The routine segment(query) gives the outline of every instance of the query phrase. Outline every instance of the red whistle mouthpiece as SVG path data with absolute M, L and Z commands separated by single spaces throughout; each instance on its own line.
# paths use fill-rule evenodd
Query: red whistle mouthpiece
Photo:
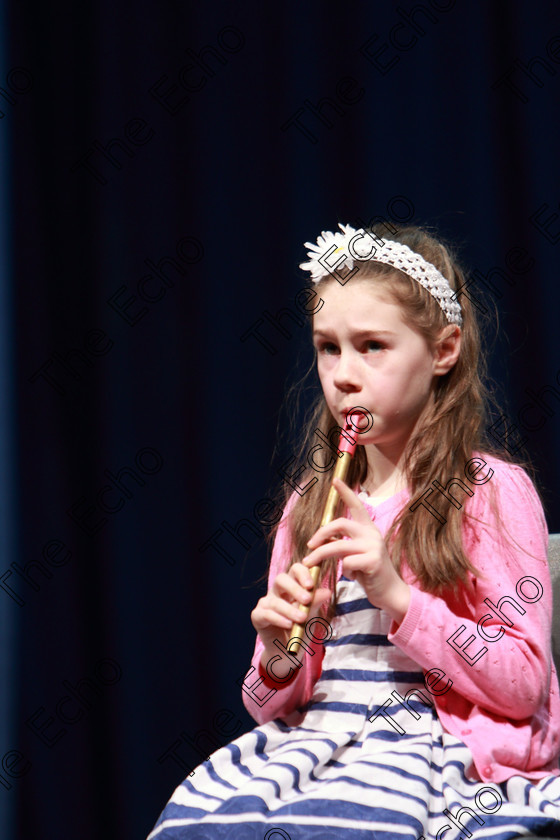
M 353 455 L 358 441 L 357 436 L 359 433 L 359 421 L 365 417 L 361 411 L 354 411 L 347 414 L 345 428 L 341 433 L 340 439 L 338 447 L 341 452 L 348 452 L 352 457 Z

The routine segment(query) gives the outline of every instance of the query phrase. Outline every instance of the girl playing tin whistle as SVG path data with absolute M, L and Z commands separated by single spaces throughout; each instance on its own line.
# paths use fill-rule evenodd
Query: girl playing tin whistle
M 507 838 L 534 834 L 560 836 L 560 702 L 550 643 L 552 597 L 547 558 L 547 526 L 539 498 L 527 471 L 485 439 L 488 397 L 482 379 L 483 363 L 476 312 L 466 294 L 457 293 L 466 281 L 451 249 L 420 228 L 408 227 L 386 237 L 384 227 L 366 231 L 340 225 L 340 232 L 324 232 L 308 249 L 307 270 L 317 294 L 312 333 L 322 393 L 301 448 L 308 453 L 317 428 L 326 436 L 360 405 L 372 422 L 358 432 L 356 450 L 345 481 L 333 480 L 343 508 L 333 520 L 318 528 L 332 480 L 332 469 L 301 476 L 276 529 L 266 593 L 250 615 L 257 634 L 253 662 L 243 684 L 243 701 L 258 726 L 217 751 L 177 788 L 149 837 L 161 840 L 319 840 Z M 304 635 L 304 650 L 291 652 L 291 627 L 319 617 L 329 632 Z M 314 588 L 310 569 L 320 568 L 320 584 Z

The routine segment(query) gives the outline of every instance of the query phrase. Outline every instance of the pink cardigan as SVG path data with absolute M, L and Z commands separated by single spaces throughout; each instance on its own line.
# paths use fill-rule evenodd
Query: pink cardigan
M 550 649 L 552 595 L 547 556 L 548 533 L 542 506 L 531 480 L 523 469 L 485 454 L 486 468 L 479 473 L 479 479 L 494 469 L 491 479 L 482 485 L 460 479 L 474 494 L 470 498 L 457 483 L 448 489 L 470 515 L 483 521 L 477 522 L 463 517 L 463 542 L 466 555 L 484 577 L 468 576 L 474 583 L 474 596 L 469 597 L 464 587 L 462 597 L 432 595 L 420 589 L 407 565 L 403 569 L 403 577 L 411 586 L 411 603 L 400 625 L 393 621 L 388 638 L 427 671 L 437 669 L 429 678 L 430 695 L 444 729 L 462 740 L 470 748 L 479 779 L 499 783 L 516 774 L 531 779 L 560 774 L 558 763 L 560 752 L 560 704 L 558 680 Z M 303 667 L 292 681 L 278 689 L 267 688 L 259 674 L 258 666 L 264 646 L 258 635 L 251 667 L 243 685 L 243 700 L 248 711 L 259 724 L 285 716 L 309 700 L 321 669 L 323 649 L 319 642 L 311 645 L 318 655 L 306 654 Z M 368 510 L 384 536 L 402 506 L 411 502 L 407 489 Z M 289 501 L 273 547 L 268 586 L 289 561 L 287 519 L 293 500 Z M 504 539 L 496 528 L 496 518 L 490 506 L 491 487 L 495 488 L 498 507 L 511 540 Z M 428 499 L 438 510 L 437 490 Z M 384 725 L 379 717 L 371 725 Z M 452 689 L 444 690 L 452 679 Z M 495 610 L 484 602 L 488 598 Z

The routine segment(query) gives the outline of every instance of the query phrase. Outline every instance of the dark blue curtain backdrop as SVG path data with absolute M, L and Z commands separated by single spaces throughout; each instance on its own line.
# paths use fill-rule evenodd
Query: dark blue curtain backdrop
M 560 99 L 560 16 L 553 2 L 434 0 L 367 3 L 189 4 L 171 0 L 52 2 L 5 0 L 9 32 L 0 70 L 0 98 L 4 194 L 12 209 L 4 230 L 1 357 L 6 425 L 2 426 L 3 479 L 15 470 L 9 499 L 2 488 L 3 526 L 14 529 L 0 568 L 5 712 L 17 711 L 1 732 L 0 802 L 17 840 L 131 840 L 145 837 L 175 786 L 212 750 L 254 725 L 243 708 L 238 680 L 248 666 L 255 639 L 249 613 L 264 590 L 257 582 L 268 561 L 261 523 L 272 515 L 265 502 L 280 482 L 276 470 L 291 454 L 289 439 L 274 453 L 277 429 L 302 410 L 282 403 L 286 388 L 309 365 L 308 319 L 298 307 L 304 241 L 344 220 L 357 226 L 377 216 L 432 225 L 460 246 L 462 259 L 475 281 L 469 290 L 489 312 L 490 369 L 509 424 L 534 461 L 551 531 L 560 531 L 558 418 L 560 386 L 558 259 L 560 254 L 558 137 L 554 121 Z
M 14 406 L 15 360 L 14 346 L 12 253 L 9 226 L 10 132 L 0 129 L 0 176 L 3 188 L 0 192 L 0 403 L 2 407 L 0 414 L 0 550 L 3 568 L 0 572 L 2 576 L 11 559 L 16 559 L 14 539 L 18 529 L 17 516 L 17 507 L 14 489 L 16 415 Z M 2 596 L 0 611 L 0 714 L 0 745 L 2 760 L 11 761 L 4 756 L 9 751 L 8 744 L 15 744 L 17 739 L 15 709 L 17 645 L 16 606 L 12 601 L 5 601 Z M 4 774 L 0 779 L 0 837 L 12 837 L 14 810 L 13 780 Z M 7 40 L 5 36 L 5 9 L 0 3 L 0 66 L 4 67 L 7 60 Z

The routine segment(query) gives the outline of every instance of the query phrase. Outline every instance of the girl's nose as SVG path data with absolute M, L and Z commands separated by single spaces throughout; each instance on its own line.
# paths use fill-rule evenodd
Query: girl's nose
M 360 386 L 359 375 L 355 361 L 350 354 L 341 353 L 334 374 L 334 383 L 337 388 L 344 391 L 354 391 L 359 390 Z

